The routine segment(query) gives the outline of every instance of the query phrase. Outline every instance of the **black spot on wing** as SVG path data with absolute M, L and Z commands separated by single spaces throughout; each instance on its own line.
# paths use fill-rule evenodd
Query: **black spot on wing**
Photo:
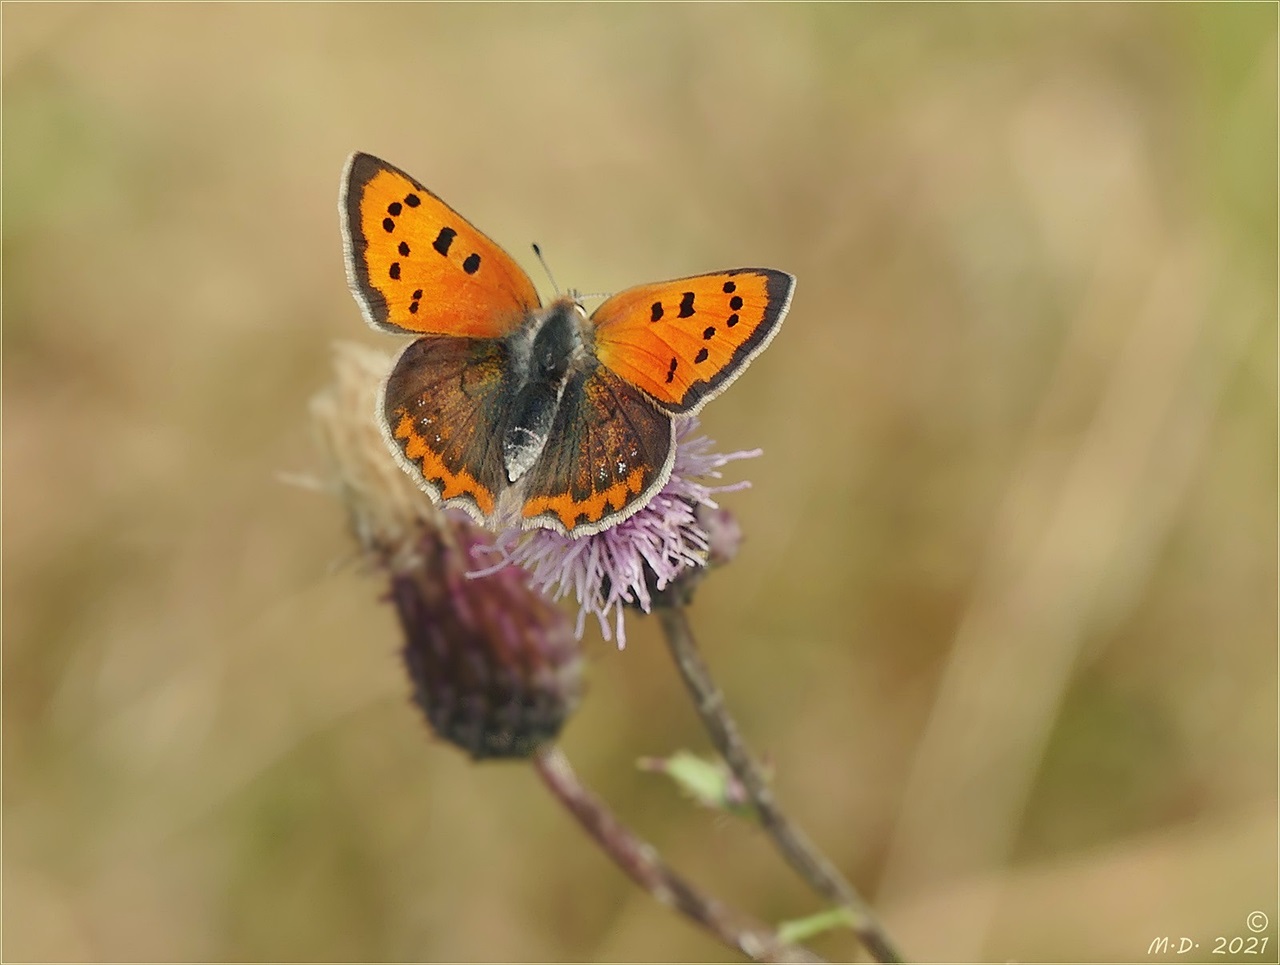
M 678 402 L 659 404 L 663 410 L 675 414 L 691 411 L 709 395 L 739 373 L 749 358 L 756 353 L 777 327 L 778 317 L 790 295 L 794 282 L 791 276 L 783 272 L 770 269 L 747 269 L 732 274 L 745 274 L 764 280 L 767 307 L 762 317 L 751 329 L 728 361 L 715 367 L 715 371 L 704 378 L 695 377 Z M 742 319 L 736 310 L 744 306 L 743 298 L 733 294 L 725 306 L 734 311 L 724 320 L 724 327 L 731 329 L 739 325 Z M 693 358 L 695 365 L 706 360 L 710 353 L 704 347 Z M 736 283 L 726 281 L 723 286 L 725 294 L 732 294 L 737 288 Z
M 440 255 L 447 256 L 452 243 L 457 234 L 456 230 L 449 227 L 442 227 L 437 237 L 432 246 Z

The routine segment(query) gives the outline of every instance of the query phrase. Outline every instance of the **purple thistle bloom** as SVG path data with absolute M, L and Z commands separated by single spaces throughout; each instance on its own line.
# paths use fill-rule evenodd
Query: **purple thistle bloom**
M 676 455 L 670 479 L 647 506 L 616 526 L 596 534 L 575 539 L 545 528 L 526 533 L 510 531 L 499 537 L 496 549 L 502 559 L 480 573 L 489 573 L 511 562 L 528 571 L 533 585 L 556 601 L 572 593 L 580 605 L 575 634 L 581 638 L 588 613 L 597 616 L 605 640 L 612 639 L 611 622 L 620 648 L 625 647 L 624 608 L 630 606 L 650 612 L 654 592 L 664 590 L 678 578 L 706 565 L 717 554 L 709 529 L 724 531 L 725 523 L 712 496 L 749 487 L 749 481 L 728 485 L 709 484 L 722 476 L 720 469 L 731 461 L 759 456 L 760 449 L 721 454 L 710 452 L 713 442 L 705 436 L 692 437 L 699 424 L 696 416 L 676 420 Z M 727 527 L 733 532 L 732 542 L 736 547 L 736 526 Z

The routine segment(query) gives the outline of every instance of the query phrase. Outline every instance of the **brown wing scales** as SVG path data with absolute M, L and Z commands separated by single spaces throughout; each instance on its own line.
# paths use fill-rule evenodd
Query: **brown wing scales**
M 481 520 L 492 515 L 505 480 L 499 433 L 494 427 L 504 424 L 506 407 L 505 379 L 509 368 L 506 345 L 498 340 L 427 336 L 412 342 L 397 360 L 387 381 L 383 403 L 384 431 L 414 476 L 420 476 L 437 502 L 460 506 Z
M 598 366 L 588 372 L 572 375 L 566 386 L 543 453 L 531 471 L 522 512 L 526 526 L 541 526 L 587 536 L 617 524 L 643 507 L 670 477 L 674 448 L 672 418 L 656 409 L 643 395 L 604 367 Z

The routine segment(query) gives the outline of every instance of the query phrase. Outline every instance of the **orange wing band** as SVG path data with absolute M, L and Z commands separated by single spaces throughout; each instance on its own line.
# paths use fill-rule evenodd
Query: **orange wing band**
M 415 431 L 413 421 L 408 414 L 401 412 L 399 420 L 393 432 L 394 439 L 401 443 L 403 453 L 407 459 L 420 465 L 423 478 L 436 489 L 441 500 L 448 500 L 466 496 L 471 498 L 482 513 L 489 517 L 494 511 L 495 498 L 493 493 L 483 486 L 465 469 L 455 473 L 447 468 L 438 454 L 428 446 L 425 439 Z
M 529 499 L 524 505 L 523 516 L 527 521 L 546 513 L 553 513 L 568 531 L 583 523 L 597 523 L 609 513 L 618 513 L 635 497 L 643 492 L 646 475 L 639 469 L 634 469 L 624 479 L 582 501 L 575 500 L 569 493 L 552 496 L 540 496 Z

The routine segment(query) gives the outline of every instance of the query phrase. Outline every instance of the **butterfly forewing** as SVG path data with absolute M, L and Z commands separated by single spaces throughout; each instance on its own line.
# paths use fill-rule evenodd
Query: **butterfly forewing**
M 795 277 L 773 269 L 743 268 L 627 289 L 605 301 L 594 313 L 596 355 L 609 369 L 646 393 L 665 410 L 672 413 L 693 413 L 730 384 L 769 343 L 787 313 Z
M 356 153 L 350 157 L 343 177 L 340 207 L 349 282 L 370 325 L 393 332 L 493 337 L 515 330 L 540 301 L 529 277 L 508 254 L 413 178 L 391 165 L 368 154 Z

